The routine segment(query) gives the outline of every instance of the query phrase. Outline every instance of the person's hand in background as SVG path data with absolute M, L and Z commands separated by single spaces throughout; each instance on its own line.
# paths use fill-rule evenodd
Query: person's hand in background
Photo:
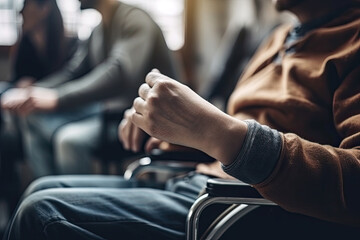
M 16 113 L 20 115 L 27 115 L 33 112 L 46 112 L 55 110 L 57 108 L 58 100 L 58 95 L 56 91 L 52 89 L 43 88 L 37 87 L 30 87 L 26 88 L 14 88 L 7 91 L 2 95 L 1 100 L 2 109 L 9 110 Z
M 29 96 L 29 90 L 25 88 L 12 88 L 4 92 L 1 96 L 1 108 L 4 110 L 11 111 L 9 112 L 17 113 L 21 106 L 28 100 Z

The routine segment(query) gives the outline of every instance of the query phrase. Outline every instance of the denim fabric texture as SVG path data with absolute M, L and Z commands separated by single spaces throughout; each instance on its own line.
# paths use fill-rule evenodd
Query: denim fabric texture
M 134 181 L 129 181 L 117 176 L 64 176 L 44 177 L 32 183 L 24 194 L 23 198 L 10 224 L 4 239 L 25 239 L 29 240 L 54 239 L 68 240 L 73 239 L 109 239 L 184 239 L 186 217 L 191 206 L 206 183 L 208 176 L 192 173 L 183 178 L 169 181 L 165 190 L 148 188 L 145 183 Z

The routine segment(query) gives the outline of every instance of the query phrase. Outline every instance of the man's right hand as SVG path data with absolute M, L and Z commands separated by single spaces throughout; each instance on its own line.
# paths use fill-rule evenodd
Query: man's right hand
M 247 130 L 247 124 L 244 122 L 226 114 L 204 99 L 187 86 L 156 71 L 152 71 L 147 76 L 144 84 L 141 85 L 138 92 L 139 96 L 134 101 L 133 106 L 134 110 L 131 111 L 129 120 L 150 135 L 157 138 L 170 143 L 183 146 L 197 149 L 206 153 L 226 165 L 231 164 L 241 149 Z

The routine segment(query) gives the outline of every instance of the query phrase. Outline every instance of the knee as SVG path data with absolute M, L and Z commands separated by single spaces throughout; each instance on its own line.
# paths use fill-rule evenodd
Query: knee
M 52 209 L 56 209 L 52 206 L 53 198 L 51 194 L 51 190 L 46 190 L 41 192 L 37 192 L 32 194 L 23 200 L 18 209 L 14 219 L 10 231 L 11 235 L 15 235 L 19 239 L 43 239 L 43 230 L 50 221 L 54 221 L 56 216 L 52 211 Z
M 63 187 L 61 185 L 61 180 L 62 176 L 44 176 L 46 177 L 42 177 L 35 180 L 28 186 L 24 193 L 23 198 L 25 198 L 36 192 L 47 189 Z
M 23 225 L 31 221 L 38 221 L 37 217 L 38 218 L 41 214 L 40 214 L 43 202 L 43 200 L 38 193 L 34 193 L 32 194 L 31 194 L 22 201 L 17 211 L 16 217 L 16 221 L 17 223 L 21 223 L 21 225 Z
M 67 153 L 75 151 L 79 149 L 79 148 L 83 148 L 84 142 L 80 137 L 73 133 L 76 133 L 67 128 L 68 129 L 63 129 L 59 130 L 57 134 L 54 137 L 54 143 L 55 151 L 58 152 L 63 153 Z
M 96 138 L 93 133 L 94 129 L 88 128 L 88 126 L 77 123 L 71 123 L 73 124 L 68 124 L 60 128 L 54 136 L 53 140 L 54 152 L 55 165 L 59 174 L 71 174 L 88 173 L 92 171 L 92 166 L 91 162 L 94 151 Z
M 87 149 L 84 144 L 78 136 L 74 136 L 73 132 L 69 132 L 67 128 L 63 130 L 61 130 L 55 135 L 53 144 L 54 148 L 54 157 L 57 170 L 59 174 L 70 174 L 79 173 L 79 168 L 82 168 L 81 164 L 82 156 L 81 154 Z

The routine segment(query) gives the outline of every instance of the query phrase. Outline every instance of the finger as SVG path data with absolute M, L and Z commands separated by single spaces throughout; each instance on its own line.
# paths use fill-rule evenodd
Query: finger
M 135 126 L 133 129 L 132 140 L 131 138 L 132 142 L 131 146 L 134 153 L 135 152 L 139 152 L 141 150 L 141 146 L 143 142 L 144 138 L 144 134 L 142 130 L 139 128 Z
M 22 108 L 19 109 L 21 110 L 17 110 L 18 114 L 24 116 L 26 116 L 30 114 L 36 110 L 34 106 L 33 105 L 29 105 L 27 106 L 26 106 Z
M 146 121 L 145 119 L 142 115 L 138 113 L 134 113 L 131 117 L 131 122 L 146 132 L 147 132 L 146 126 L 145 123 L 146 125 Z
M 124 145 L 124 149 L 125 147 L 125 140 L 124 135 L 125 137 L 125 130 L 126 132 L 125 127 L 127 126 L 128 120 L 124 118 L 125 119 L 122 119 L 118 127 L 118 138 L 120 142 Z
M 29 98 L 29 99 L 19 106 L 19 110 L 17 110 L 21 112 L 19 113 L 26 116 L 27 115 L 28 115 L 36 110 L 37 110 L 35 100 L 33 98 Z
M 124 149 L 126 150 L 130 150 L 131 148 L 131 134 L 133 130 L 131 129 L 134 127 L 132 123 L 131 122 L 127 122 L 123 129 L 121 133 L 121 137 L 123 144 Z
M 160 71 L 156 68 L 154 68 L 154 70 L 153 68 L 151 72 L 160 73 Z
M 20 106 L 24 111 L 28 111 L 28 112 L 30 111 L 39 110 L 38 107 L 39 104 L 38 99 L 32 96 L 29 96 L 26 101 L 23 102 Z
M 1 101 L 1 105 L 3 109 L 14 110 L 15 108 L 19 103 L 19 101 L 6 99 Z
M 124 119 L 129 120 L 130 120 L 131 116 L 135 111 L 135 109 L 133 108 L 129 108 L 131 109 L 127 109 L 124 113 Z
M 123 125 L 124 125 L 123 122 L 124 121 L 127 121 L 123 119 L 123 120 L 122 119 L 118 126 L 117 131 L 117 136 L 120 142 L 122 142 L 121 134 Z
M 145 150 L 146 152 L 150 152 L 152 150 L 156 148 L 160 148 L 159 147 L 162 141 L 156 138 L 152 137 L 146 142 L 145 146 Z
M 18 102 L 17 104 L 13 106 L 14 111 L 15 111 L 20 114 L 23 115 L 24 115 L 25 111 L 26 113 L 28 108 L 30 109 L 32 105 L 32 100 L 33 99 L 30 98 L 26 99 L 26 100 L 22 102 Z
M 4 109 L 11 109 L 11 104 L 9 102 L 1 101 L 1 108 Z
M 149 92 L 151 88 L 150 88 L 148 84 L 145 83 L 141 85 L 138 91 L 139 96 L 143 99 L 146 100 Z
M 136 113 L 143 115 L 146 109 L 146 103 L 142 98 L 138 97 L 134 100 L 133 105 L 134 110 L 135 108 Z
M 151 72 L 149 73 L 148 73 L 145 80 L 148 85 L 152 88 L 156 82 L 160 81 L 162 76 L 164 76 L 160 73 L 156 72 Z
M 129 150 L 130 148 L 130 144 L 129 137 L 131 130 L 132 125 L 131 120 L 131 114 L 135 112 L 136 111 L 132 108 L 125 110 L 123 118 L 119 125 L 118 130 L 118 137 L 119 139 L 122 143 L 125 150 Z

